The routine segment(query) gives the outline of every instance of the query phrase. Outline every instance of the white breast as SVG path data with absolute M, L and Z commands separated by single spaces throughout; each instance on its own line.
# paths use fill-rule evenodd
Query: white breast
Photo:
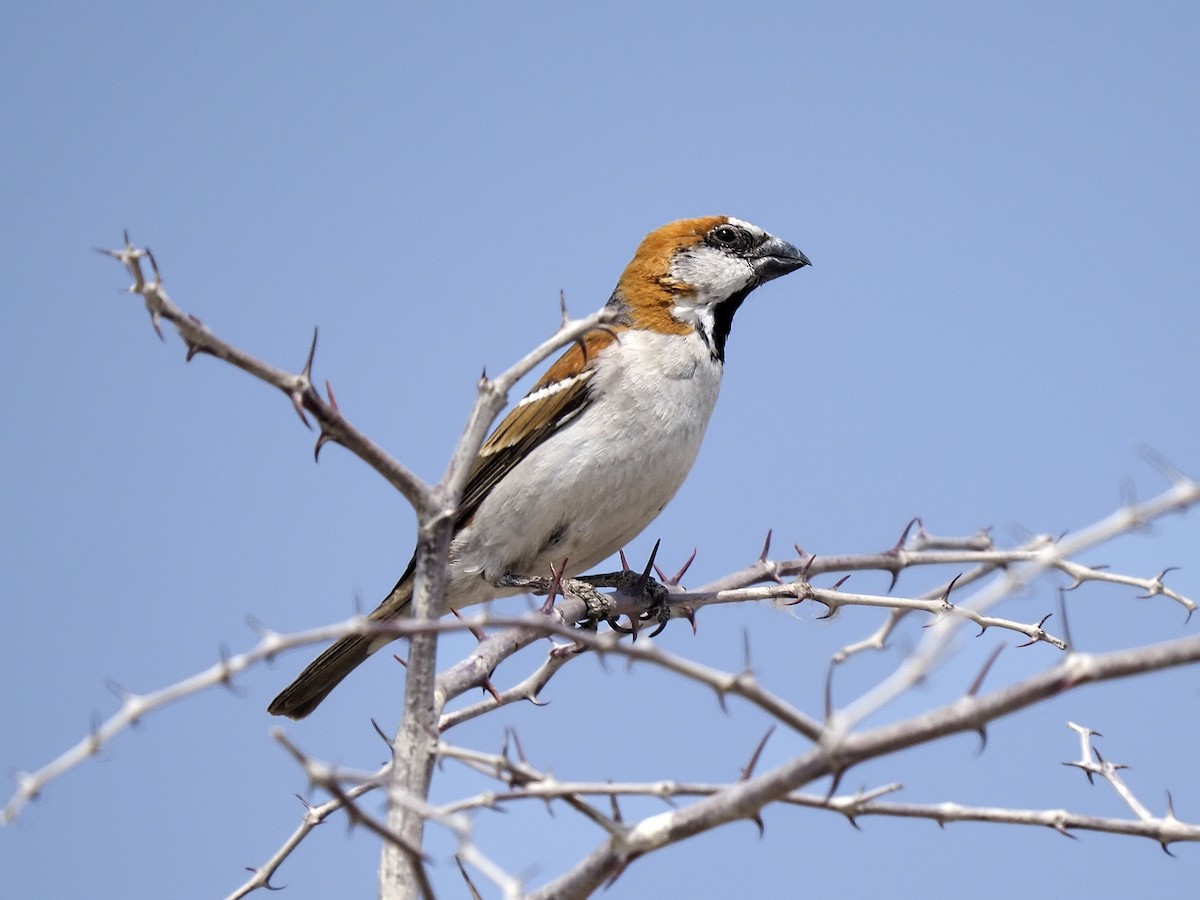
M 505 574 L 546 575 L 568 558 L 567 574 L 578 574 L 596 565 L 638 535 L 674 496 L 694 462 L 718 395 L 721 368 L 697 334 L 666 335 L 645 331 L 627 331 L 603 351 L 591 386 L 596 399 L 582 414 L 534 450 L 491 491 L 468 526 L 458 533 L 452 547 L 448 604 L 456 608 L 513 592 L 493 589 L 489 582 Z

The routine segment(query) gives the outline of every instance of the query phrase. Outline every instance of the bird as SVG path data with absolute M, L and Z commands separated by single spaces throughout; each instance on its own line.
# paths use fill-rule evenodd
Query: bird
M 696 458 L 717 399 L 732 318 L 755 287 L 811 264 L 807 257 L 793 245 L 744 220 L 722 215 L 673 221 L 645 235 L 606 304 L 614 313 L 612 324 L 595 328 L 565 351 L 502 420 L 482 446 L 471 468 L 456 516 L 446 573 L 443 612 L 522 592 L 513 579 L 549 575 L 554 564 L 562 577 L 576 577 L 615 553 L 653 521 L 681 487 Z M 269 713 L 297 719 L 306 718 L 351 671 L 395 636 L 350 635 L 332 644 L 269 704 Z M 414 556 L 394 588 L 367 619 L 375 623 L 405 615 L 413 596 Z

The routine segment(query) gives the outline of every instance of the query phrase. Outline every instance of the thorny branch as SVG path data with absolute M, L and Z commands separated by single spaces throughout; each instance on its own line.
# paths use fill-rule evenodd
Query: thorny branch
M 291 634 L 280 634 L 251 621 L 261 640 L 244 653 L 223 657 L 210 668 L 160 690 L 141 695 L 113 686 L 122 704 L 115 714 L 97 725 L 73 747 L 36 772 L 17 774 L 17 790 L 0 815 L 0 825 L 17 817 L 25 804 L 53 781 L 103 749 L 121 732 L 154 709 L 215 686 L 229 685 L 238 674 L 289 649 L 332 641 L 352 633 L 375 633 L 405 636 L 461 630 L 471 626 L 506 627 L 487 636 L 471 654 L 438 675 L 437 693 L 443 704 L 480 685 L 504 660 L 553 633 L 571 634 L 572 639 L 594 645 L 615 646 L 611 638 L 573 631 L 555 632 L 557 626 L 542 619 L 487 618 L 462 624 L 450 622 L 420 625 L 409 619 L 373 623 L 362 615 L 338 623 Z M 983 627 L 1001 627 L 1033 638 L 1040 627 L 980 615 L 929 597 L 946 593 L 942 587 L 916 598 L 884 598 L 813 588 L 805 582 L 756 588 L 711 589 L 734 581 L 727 577 L 693 592 L 679 590 L 671 596 L 672 613 L 679 617 L 706 605 L 737 602 L 781 602 L 810 596 L 833 610 L 848 605 L 884 606 L 903 613 L 920 610 L 938 615 L 959 614 Z M 516 701 L 536 702 L 539 692 L 573 656 L 549 654 L 528 677 L 494 696 L 443 714 L 439 721 L 440 731 Z M 756 689 L 752 675 L 707 674 L 704 667 L 681 658 L 668 664 L 676 672 L 713 688 L 720 695 L 753 693 Z M 796 723 L 800 721 L 783 700 L 762 698 L 756 701 L 771 713 Z M 584 617 L 583 603 L 569 599 L 559 603 L 560 621 L 572 622 Z M 837 557 L 852 570 L 863 569 L 856 554 Z M 647 654 L 652 643 L 631 644 L 629 653 Z M 1024 549 L 1008 553 L 1009 562 L 1030 558 Z M 1048 634 L 1041 639 L 1061 649 L 1063 640 Z M 932 565 L 928 557 L 912 557 L 914 565 Z M 990 558 L 1006 556 L 1003 551 L 988 551 Z M 799 730 L 812 732 L 810 725 Z
M 722 672 L 668 652 L 645 638 L 627 642 L 619 634 L 574 628 L 595 601 L 578 583 L 567 583 L 552 615 L 497 616 L 486 613 L 464 621 L 437 621 L 430 614 L 439 596 L 448 528 L 471 461 L 513 384 L 556 349 L 605 323 L 604 312 L 573 322 L 564 316 L 561 330 L 498 378 L 480 380 L 479 397 L 440 484 L 428 486 L 365 437 L 340 412 L 327 382 L 324 398 L 311 382 L 316 337 L 299 374 L 272 367 L 221 340 L 198 319 L 180 311 L 166 295 L 154 256 L 126 241 L 122 250 L 104 251 L 128 268 L 160 337 L 162 319 L 175 325 L 191 357 L 203 353 L 224 360 L 285 393 L 307 426 L 310 415 L 319 427 L 315 451 L 332 440 L 360 457 L 406 497 L 417 509 L 423 558 L 418 594 L 427 614 L 391 623 L 370 623 L 362 616 L 325 628 L 285 636 L 260 628 L 258 645 L 171 687 L 142 696 L 117 689 L 121 708 L 76 745 L 36 772 L 17 775 L 17 788 L 0 815 L 0 824 L 14 820 L 32 797 L 154 709 L 215 685 L 229 685 L 238 673 L 288 648 L 357 632 L 405 635 L 411 640 L 405 718 L 389 764 L 369 775 L 333 769 L 279 738 L 313 783 L 333 799 L 306 809 L 301 825 L 231 898 L 262 888 L 312 829 L 338 809 L 374 832 L 409 865 L 408 874 L 395 876 L 414 892 L 432 891 L 424 872 L 421 827 L 428 820 L 456 834 L 459 860 L 489 878 L 506 897 L 521 896 L 521 883 L 487 858 L 474 843 L 467 814 L 527 799 L 563 801 L 601 828 L 605 839 L 594 851 L 532 897 L 579 896 L 618 876 L 633 858 L 735 819 L 759 820 L 760 809 L 774 802 L 831 810 L 852 821 L 869 815 L 1045 826 L 1066 834 L 1078 829 L 1149 837 L 1163 844 L 1200 840 L 1200 826 L 1177 820 L 1169 798 L 1166 816 L 1154 816 L 1091 745 L 1095 731 L 1071 724 L 1082 741 L 1081 759 L 1066 764 L 1104 779 L 1132 810 L 1133 819 L 1098 818 L 1064 810 L 1031 810 L 899 803 L 881 799 L 900 785 L 837 795 L 841 778 L 855 764 L 960 731 L 984 732 L 988 723 L 1080 685 L 1200 662 L 1200 637 L 1106 654 L 1085 654 L 1042 626 L 994 616 L 993 607 L 1053 570 L 1068 576 L 1071 589 L 1093 581 L 1136 587 L 1147 597 L 1167 597 L 1191 614 L 1196 603 L 1164 583 L 1170 568 L 1149 579 L 1078 563 L 1080 552 L 1200 502 L 1200 485 L 1160 462 L 1173 485 L 1149 502 L 1128 504 L 1085 530 L 1056 539 L 1041 535 L 1014 549 L 997 548 L 987 530 L 963 537 L 935 537 L 914 519 L 890 550 L 834 557 L 798 551 L 794 559 L 771 559 L 769 537 L 754 564 L 691 592 L 679 585 L 689 562 L 667 584 L 671 614 L 694 622 L 697 609 L 720 603 L 765 601 L 780 607 L 813 599 L 831 616 L 846 605 L 886 608 L 890 614 L 874 634 L 846 645 L 830 661 L 835 666 L 868 649 L 881 649 L 902 619 L 920 612 L 931 618 L 920 644 L 890 677 L 841 710 L 829 699 L 823 716 L 810 716 L 757 682 L 748 660 L 742 672 Z M 712 689 L 723 706 L 730 695 L 740 697 L 809 743 L 807 750 L 762 774 L 753 774 L 756 749 L 742 776 L 726 784 L 561 782 L 530 764 L 512 737 L 519 759 L 457 747 L 441 737 L 456 725 L 522 699 L 535 703 L 549 682 L 584 649 L 657 666 Z M 980 689 L 990 661 L 964 696 L 942 707 L 866 731 L 861 723 L 917 683 L 949 655 L 965 622 L 1011 631 L 1066 652 L 1045 671 L 985 694 Z M 879 596 L 814 586 L 815 577 L 875 569 L 892 574 L 933 566 L 958 568 L 953 579 L 911 598 Z M 503 782 L 504 788 L 432 807 L 425 799 L 433 759 L 450 759 Z M 561 638 L 525 677 L 500 690 L 490 680 L 500 663 L 547 636 Z M 482 638 L 472 653 L 434 677 L 432 649 L 440 632 L 471 629 Z M 697 798 L 692 804 L 626 824 L 619 813 L 617 797 Z M 389 819 L 383 822 L 362 809 L 359 798 L 382 787 L 388 794 Z M 636 626 L 639 600 L 618 593 L 605 603 Z M 446 711 L 445 705 L 480 685 L 489 690 L 488 698 Z M 833 785 L 825 795 L 804 794 L 801 788 L 828 775 Z M 583 798 L 608 796 L 613 814 L 608 816 Z M 424 721 L 411 714 L 414 698 L 425 704 Z M 426 674 L 413 680 L 414 660 Z
M 477 398 L 440 484 L 427 486 L 343 418 L 328 382 L 325 400 L 313 386 L 311 378 L 316 346 L 316 332 L 302 371 L 295 374 L 268 365 L 217 337 L 199 318 L 185 314 L 167 296 L 156 260 L 148 249 L 134 248 L 126 234 L 122 249 L 100 251 L 118 260 L 134 279 L 129 291 L 142 296 L 156 333 L 162 338 L 161 320 L 172 322 L 186 346 L 188 360 L 201 353 L 217 357 L 276 387 L 289 397 L 301 420 L 308 427 L 307 412 L 317 420 L 319 428 L 314 454 L 330 441 L 343 445 L 386 478 L 413 506 L 419 519 L 413 606 L 416 619 L 434 619 L 440 609 L 446 561 L 454 518 L 470 467 L 494 419 L 507 402 L 507 392 L 522 377 L 558 349 L 613 321 L 613 311 L 606 308 L 580 320 L 569 320 L 564 303 L 558 331 L 497 378 L 480 377 Z M 407 795 L 427 796 L 436 751 L 431 736 L 437 716 L 434 700 L 437 633 L 415 634 L 410 645 L 402 716 L 396 738 L 397 754 L 393 776 L 397 802 L 389 807 L 389 827 L 413 844 L 420 845 L 423 819 L 398 800 Z M 420 875 L 392 843 L 384 844 L 381 883 L 389 891 L 413 893 L 419 888 Z M 147 278 L 142 262 L 149 261 L 153 277 Z
M 780 803 L 839 812 L 855 825 L 858 818 L 873 816 L 928 819 L 943 825 L 950 822 L 971 821 L 1049 827 L 1069 836 L 1072 829 L 1150 837 L 1163 843 L 1181 841 L 1200 842 L 1200 825 L 1181 822 L 1169 807 L 1165 817 L 1155 817 L 1137 802 L 1130 803 L 1137 820 L 1095 817 L 1065 810 L 1022 810 L 994 807 L 974 807 L 954 803 L 924 804 L 882 801 L 878 798 L 903 790 L 901 784 L 891 784 L 846 795 L 811 794 L 795 791 L 780 798 Z M 730 785 L 668 781 L 625 783 L 560 781 L 549 772 L 535 768 L 526 760 L 514 761 L 506 754 L 487 754 L 443 744 L 440 751 L 443 758 L 454 759 L 475 771 L 503 782 L 504 788 L 447 803 L 440 811 L 450 813 L 497 808 L 501 803 L 528 800 L 550 801 L 557 798 L 591 796 L 653 797 L 672 805 L 675 799 L 686 797 L 713 797 L 729 789 Z

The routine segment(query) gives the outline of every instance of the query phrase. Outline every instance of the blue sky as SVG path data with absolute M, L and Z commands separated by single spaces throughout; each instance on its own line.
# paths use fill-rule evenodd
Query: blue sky
M 322 330 L 316 375 L 332 380 L 343 411 L 426 477 L 437 476 L 465 418 L 481 366 L 499 371 L 554 329 L 560 288 L 579 313 L 602 304 L 641 235 L 673 217 L 725 213 L 748 219 L 797 244 L 815 265 L 756 293 L 734 324 L 722 397 L 699 462 L 678 498 L 629 551 L 642 556 L 659 536 L 669 563 L 699 547 L 695 584 L 750 562 L 766 530 L 820 554 L 885 549 L 914 514 L 940 535 L 991 525 L 1000 541 L 1084 527 L 1132 492 L 1149 497 L 1163 482 L 1136 454 L 1145 443 L 1200 476 L 1200 275 L 1195 264 L 1200 222 L 1200 9 L 1187 3 L 750 4 L 303 5 L 18 4 L 0 35 L 0 246 L 6 278 L 0 348 L 6 395 L 0 528 L 0 765 L 7 771 L 40 767 L 117 706 L 105 683 L 148 692 L 252 644 L 247 615 L 286 631 L 338 620 L 388 590 L 411 552 L 413 515 L 374 474 L 335 447 L 313 466 L 310 441 L 286 401 L 209 359 L 184 365 L 178 341 L 157 342 L 119 267 L 90 250 L 119 243 L 122 228 L 156 251 L 173 297 L 225 336 L 271 362 L 299 368 L 314 324 Z M 303 778 L 269 736 L 265 704 L 311 655 L 305 650 L 155 715 L 57 784 L 0 838 L 0 892 L 6 896 L 222 897 L 273 852 L 298 822 Z M 614 896 L 766 894 L 976 896 L 1191 895 L 1195 847 L 1170 860 L 1148 841 L 979 826 L 867 821 L 861 834 L 829 814 L 771 809 L 761 841 L 752 824 L 723 829 L 634 864 L 611 891 Z M 904 781 L 903 799 L 1125 813 L 1115 796 L 1060 765 L 1078 751 L 1068 718 L 1102 730 L 1105 757 L 1132 764 L 1129 783 L 1156 812 L 1170 788 L 1181 818 L 1200 820 L 1192 762 L 1200 725 L 1193 672 L 1075 693 L 996 725 L 984 755 L 964 736 L 852 771 L 848 786 Z M 567 777 L 733 779 L 768 723 L 740 703 L 723 716 L 708 693 L 650 670 L 580 659 L 550 685 L 548 707 L 514 709 L 451 734 L 458 743 L 498 750 L 503 725 L 516 726 L 533 761 Z M 852 610 L 826 623 L 807 604 L 791 612 L 743 607 L 704 612 L 697 638 L 675 626 L 660 639 L 668 649 L 736 670 L 746 632 L 760 678 L 803 709 L 817 714 L 828 654 L 874 629 L 879 614 Z M 369 769 L 384 757 L 368 718 L 393 727 L 401 677 L 381 655 L 289 735 L 319 757 Z M 538 883 L 602 839 L 567 810 L 532 807 L 478 818 L 484 849 Z M 1086 650 L 1105 650 L 1189 633 L 1178 607 L 1100 586 L 1072 594 L 1072 632 Z M 377 842 L 331 821 L 279 873 L 290 898 L 373 894 Z M 1181 565 L 1169 583 L 1198 596 L 1196 513 L 1085 556 L 1140 576 Z M 886 715 L 913 713 L 959 692 L 999 637 L 990 633 Z M 889 652 L 848 667 L 836 689 L 844 702 L 887 672 L 920 632 L 913 624 Z M 1054 661 L 1046 645 L 1002 655 L 996 685 Z M 1030 621 L 1055 607 L 1047 584 L 1001 611 Z M 437 780 L 441 799 L 483 788 L 449 764 Z M 461 890 L 441 837 L 436 881 L 450 897 Z M 777 732 L 761 765 L 801 752 L 800 740 Z M 536 664 L 527 654 L 497 673 L 508 684 Z M 917 593 L 933 581 L 913 572 L 897 589 Z M 850 586 L 879 592 L 887 581 L 865 574 Z M 627 819 L 660 808 L 629 803 Z

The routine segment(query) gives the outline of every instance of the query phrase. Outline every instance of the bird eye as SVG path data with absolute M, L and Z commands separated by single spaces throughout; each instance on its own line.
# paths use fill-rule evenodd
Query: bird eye
M 710 241 L 717 246 L 739 251 L 748 249 L 752 243 L 752 238 L 746 230 L 729 224 L 722 224 L 713 229 L 710 233 Z

